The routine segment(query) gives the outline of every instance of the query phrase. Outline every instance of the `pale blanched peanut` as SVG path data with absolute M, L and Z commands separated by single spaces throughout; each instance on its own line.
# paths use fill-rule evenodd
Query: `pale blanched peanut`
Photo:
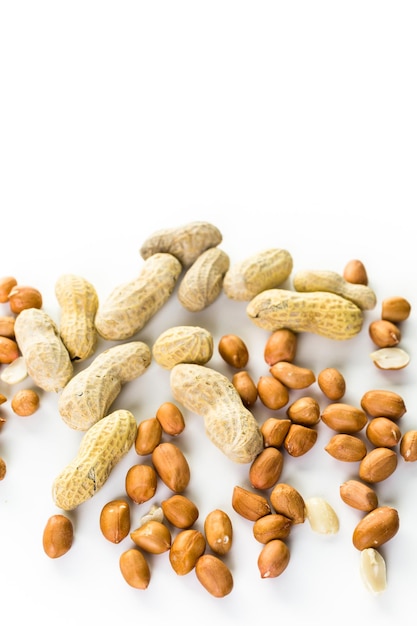
M 106 481 L 115 465 L 125 456 L 134 443 L 137 431 L 137 425 L 133 414 L 126 410 L 118 410 L 105 417 L 95 424 L 83 435 L 77 454 L 69 464 L 65 466 L 53 482 L 52 493 L 54 503 L 60 508 L 67 511 L 75 509 L 81 504 L 95 495 Z
M 392 346 L 394 347 L 380 348 L 369 354 L 376 367 L 383 370 L 399 370 L 404 368 L 410 363 L 410 355 L 404 350 L 397 346 Z
M 221 243 L 222 239 L 222 235 L 218 228 L 209 222 L 201 221 L 193 221 L 178 227 L 163 229 L 156 231 L 147 238 L 143 243 L 140 249 L 140 253 L 143 259 L 147 259 L 152 256 L 158 253 L 168 253 L 177 258 L 184 268 L 191 266 L 205 250 L 215 247 Z
M 279 361 L 272 366 L 269 371 L 276 378 L 289 388 L 292 389 L 303 389 L 310 386 L 315 382 L 316 378 L 314 373 L 311 369 L 297 365 L 293 363 L 284 361 Z
M 224 276 L 223 289 L 227 297 L 234 300 L 243 301 L 249 301 L 262 291 L 278 287 L 290 276 L 293 266 L 293 260 L 291 255 L 286 249 L 273 248 L 264 250 L 249 257 L 231 266 Z
M 249 302 L 246 311 L 249 318 L 256 326 L 272 332 L 284 328 L 288 328 L 294 332 L 311 332 L 335 340 L 346 340 L 355 336 L 360 332 L 363 322 L 363 312 L 358 306 L 348 299 L 330 292 L 307 292 L 303 293 L 284 289 L 270 289 L 260 293 Z
M 258 455 L 263 448 L 263 438 L 258 424 L 252 413 L 244 406 L 240 397 L 234 386 L 228 378 L 215 370 L 207 367 L 193 364 L 178 364 L 171 370 L 170 383 L 172 392 L 175 400 L 188 409 L 204 418 L 205 432 L 214 445 L 220 449 L 228 458 L 240 463 L 249 463 Z
M 387 587 L 386 566 L 385 561 L 381 553 L 371 547 L 362 550 L 360 554 L 360 573 L 366 588 L 373 593 L 378 594 L 384 591 Z
M 95 318 L 99 303 L 97 293 L 93 285 L 83 277 L 71 274 L 64 274 L 59 277 L 55 285 L 55 295 L 61 308 L 59 330 L 62 340 L 68 351 L 72 360 L 82 361 L 94 354 L 97 343 L 97 332 L 95 326 Z
M 10 385 L 16 384 L 24 380 L 28 375 L 26 363 L 24 357 L 20 355 L 5 367 L 2 371 L 0 375 L 0 380 Z
M 306 516 L 313 531 L 322 534 L 336 534 L 339 530 L 339 520 L 335 511 L 328 501 L 321 497 L 317 496 L 305 499 Z
M 320 371 L 317 377 L 317 382 L 320 389 L 328 399 L 336 402 L 342 399 L 345 394 L 346 388 L 346 382 L 344 377 L 340 370 L 334 367 L 328 367 Z
M 145 372 L 151 361 L 151 351 L 144 342 L 131 342 L 113 346 L 97 355 L 88 367 L 82 370 L 71 379 L 62 391 L 58 401 L 58 410 L 65 423 L 73 429 L 85 431 L 105 416 L 124 384 L 137 378 Z
M 155 361 L 162 367 L 166 369 L 172 369 L 173 366 L 182 363 L 193 363 L 204 365 L 210 360 L 213 354 L 213 338 L 211 333 L 204 328 L 197 326 L 185 325 L 172 327 L 162 332 L 155 341 L 152 347 L 152 354 Z
M 377 300 L 375 292 L 368 285 L 356 284 L 346 281 L 341 275 L 336 272 L 324 270 L 303 270 L 297 272 L 293 278 L 293 284 L 296 291 L 301 292 L 330 292 L 340 296 L 351 301 L 362 310 L 370 310 L 375 308 Z
M 68 552 L 72 546 L 74 535 L 74 531 L 72 521 L 65 515 L 59 514 L 55 514 L 48 519 L 43 532 L 43 537 L 42 539 L 44 552 L 51 558 L 59 558 Z
M 149 257 L 145 262 L 137 278 L 116 287 L 103 302 L 99 305 L 95 319 L 95 325 L 98 332 L 104 339 L 118 341 L 128 339 L 144 327 L 147 323 L 162 307 L 172 294 L 182 269 L 181 263 L 172 254 L 160 253 Z
M 56 324 L 46 312 L 40 309 L 30 308 L 22 311 L 17 317 L 15 323 L 15 337 L 21 353 L 24 357 L 28 373 L 36 385 L 45 391 L 59 392 L 64 388 L 73 375 L 73 365 L 69 354 L 61 338 Z
M 219 248 L 215 247 L 207 250 L 201 254 L 185 274 L 179 285 L 177 295 L 179 301 L 185 309 L 191 312 L 196 312 L 204 310 L 218 298 L 222 291 L 224 275 L 229 268 L 230 262 L 228 255 Z
M 282 328 L 271 333 L 264 347 L 264 360 L 268 365 L 272 366 L 279 361 L 293 362 L 296 356 L 297 344 L 297 334 L 287 328 Z
M 249 358 L 249 352 L 247 347 L 242 338 L 234 334 L 228 334 L 221 337 L 218 344 L 218 350 L 220 355 L 227 364 L 238 369 L 245 367 L 247 365 Z
M 411 305 L 409 301 L 405 298 L 400 296 L 393 296 L 386 299 L 382 301 L 381 308 L 381 317 L 383 320 L 387 320 L 395 324 L 405 321 L 409 316 L 411 312 Z

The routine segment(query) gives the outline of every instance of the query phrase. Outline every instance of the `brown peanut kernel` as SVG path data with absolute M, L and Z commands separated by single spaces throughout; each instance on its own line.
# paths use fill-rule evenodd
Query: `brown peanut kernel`
M 271 333 L 265 345 L 264 352 L 264 359 L 267 364 L 271 366 L 280 361 L 284 361 L 291 362 L 295 359 L 297 346 L 297 335 L 290 329 L 283 328 Z
M 358 472 L 361 480 L 370 483 L 378 483 L 388 478 L 396 470 L 398 459 L 396 452 L 392 449 L 381 447 L 377 447 L 367 453 L 360 463 Z
M 1 457 L 0 458 L 0 481 L 4 479 L 6 475 L 7 472 L 7 468 L 5 460 Z
M 152 453 L 156 446 L 161 442 L 162 436 L 162 428 L 159 420 L 155 417 L 143 420 L 139 423 L 135 443 L 135 450 L 138 455 L 145 456 Z
M 389 321 L 395 324 L 404 321 L 409 317 L 411 310 L 411 305 L 409 301 L 405 298 L 400 296 L 393 296 L 386 299 L 382 301 L 381 310 L 381 318 Z
M 0 303 L 7 303 L 11 290 L 17 285 L 17 281 L 15 277 L 9 276 L 4 277 L 0 278 Z
M 286 539 L 289 535 L 293 524 L 292 520 L 281 514 L 275 513 L 271 513 L 264 516 L 255 521 L 253 525 L 253 534 L 256 540 L 261 543 L 266 543 L 273 539 Z
M 342 272 L 343 278 L 347 281 L 351 283 L 356 284 L 368 285 L 368 277 L 367 272 L 365 266 L 361 260 L 357 259 L 350 259 L 346 264 Z
M 247 365 L 249 358 L 249 354 L 248 349 L 244 341 L 236 335 L 232 334 L 222 335 L 219 341 L 218 348 L 219 354 L 227 364 L 235 368 L 240 369 Z
M 232 378 L 232 383 L 239 395 L 245 407 L 251 407 L 256 401 L 258 396 L 258 392 L 257 387 L 255 383 L 250 375 L 245 369 L 234 374 Z
M 190 469 L 186 458 L 180 448 L 170 442 L 162 442 L 156 447 L 152 453 L 152 461 L 156 471 L 163 482 L 173 491 L 177 493 L 183 492 L 188 485 L 190 480 Z
M 51 558 L 59 558 L 68 552 L 72 545 L 74 534 L 73 525 L 71 521 L 67 516 L 61 514 L 57 514 L 50 517 L 47 521 L 43 534 L 43 548 L 46 554 Z
M 251 521 L 255 521 L 261 517 L 271 512 L 270 505 L 265 497 L 253 491 L 251 491 L 239 486 L 235 486 L 232 495 L 232 507 L 241 516 Z
M 40 400 L 39 396 L 35 390 L 29 389 L 23 389 L 16 392 L 12 398 L 11 403 L 11 407 L 15 414 L 24 417 L 29 416 L 36 412 L 39 408 Z
M 369 441 L 376 447 L 389 447 L 391 448 L 397 445 L 401 438 L 401 431 L 397 423 L 390 419 L 385 417 L 375 417 L 370 420 L 366 430 L 366 435 Z
M 303 389 L 310 386 L 315 382 L 316 378 L 314 373 L 311 369 L 299 366 L 289 362 L 283 361 L 279 361 L 270 368 L 270 373 L 276 378 L 290 389 Z
M 336 402 L 342 399 L 345 394 L 346 388 L 346 382 L 342 373 L 336 367 L 329 367 L 320 371 L 317 378 L 317 382 L 319 387 L 326 397 L 331 400 Z
M 258 379 L 257 389 L 259 398 L 264 406 L 272 410 L 277 410 L 284 407 L 289 402 L 289 392 L 286 386 L 273 376 L 263 375 Z
M 352 540 L 354 545 L 359 551 L 370 547 L 376 548 L 382 545 L 391 539 L 399 531 L 399 518 L 398 511 L 394 508 L 387 506 L 380 506 L 367 513 L 358 523 L 353 532 Z
M 309 426 L 304 426 L 300 424 L 291 424 L 287 434 L 284 440 L 284 447 L 290 456 L 297 457 L 304 455 L 313 447 L 317 440 L 318 432 Z
M 290 558 L 290 552 L 288 547 L 282 539 L 272 539 L 264 545 L 258 557 L 258 568 L 262 579 L 263 578 L 275 578 L 282 574 L 288 565 Z
M 105 504 L 101 510 L 99 522 L 101 532 L 107 540 L 115 544 L 119 543 L 129 534 L 130 528 L 130 508 L 129 503 L 122 499 L 116 499 Z
M 195 566 L 195 570 L 197 578 L 202 585 L 209 593 L 215 597 L 224 597 L 231 593 L 233 586 L 233 578 L 231 572 L 225 563 L 219 557 L 209 554 L 204 554 L 198 558 Z
M 376 320 L 370 323 L 368 329 L 369 335 L 374 344 L 380 348 L 383 348 L 397 346 L 401 340 L 401 331 L 394 323 L 387 320 L 384 320 Z
M 123 577 L 129 585 L 137 589 L 146 589 L 150 582 L 151 575 L 148 563 L 145 557 L 141 551 L 135 548 L 130 548 L 121 554 L 119 560 L 119 566 Z
M 406 412 L 406 406 L 404 400 L 401 395 L 393 391 L 382 389 L 374 389 L 366 391 L 363 395 L 360 402 L 362 408 L 370 417 L 379 417 L 384 416 L 396 420 L 400 419 Z
M 13 313 L 18 314 L 23 310 L 31 308 L 41 309 L 43 303 L 41 293 L 35 287 L 15 285 L 9 293 L 9 297 L 8 298 L 10 309 Z
M 151 465 L 143 464 L 135 464 L 128 469 L 125 479 L 125 487 L 127 495 L 137 504 L 141 504 L 151 499 L 155 494 L 157 487 L 157 475 L 155 470 Z
M 280 478 L 283 466 L 283 456 L 280 450 L 274 447 L 266 447 L 253 461 L 249 469 L 249 479 L 252 486 L 257 489 L 263 490 L 271 488 L 278 480 Z
M 277 483 L 272 490 L 270 496 L 271 505 L 276 513 L 279 513 L 292 520 L 294 524 L 304 523 L 306 514 L 304 499 L 298 490 L 288 483 Z
M 313 397 L 305 396 L 297 399 L 291 403 L 286 412 L 293 423 L 305 426 L 315 426 L 320 420 L 320 405 Z
M 185 427 L 185 422 L 184 417 L 181 411 L 174 403 L 167 401 L 160 405 L 156 412 L 156 417 L 159 421 L 164 432 L 171 436 L 176 436 L 182 433 Z
M 339 402 L 335 402 L 326 406 L 322 412 L 321 419 L 328 427 L 338 432 L 349 434 L 353 434 L 362 430 L 367 423 L 367 417 L 364 410 L 349 404 Z
M 374 509 L 378 506 L 378 497 L 376 492 L 368 485 L 360 481 L 354 479 L 350 479 L 340 485 L 340 489 L 339 489 L 341 498 L 345 503 L 354 508 L 363 511 L 368 512 Z
M 417 461 L 417 430 L 410 430 L 405 432 L 401 439 L 400 444 L 400 453 L 405 462 L 412 462 Z
M 166 519 L 174 526 L 178 528 L 185 529 L 190 528 L 196 521 L 199 515 L 199 511 L 195 503 L 182 494 L 174 494 L 161 502 L 161 506 Z
M 174 571 L 180 576 L 188 574 L 195 566 L 198 559 L 204 554 L 206 546 L 206 541 L 203 534 L 198 529 L 185 529 L 178 533 L 173 540 L 169 552 L 169 561 Z
M 151 520 L 145 523 L 134 530 L 130 534 L 132 541 L 140 548 L 152 554 L 161 554 L 169 550 L 172 542 L 171 533 L 168 527 L 162 522 Z
M 225 555 L 230 551 L 233 541 L 233 532 L 232 521 L 227 513 L 220 509 L 215 509 L 208 513 L 205 519 L 204 526 L 204 530 L 207 542 L 212 551 L 219 555 Z
M 284 419 L 272 417 L 266 419 L 264 423 L 260 426 L 265 448 L 271 446 L 276 448 L 280 448 L 290 427 L 291 423 L 291 419 Z

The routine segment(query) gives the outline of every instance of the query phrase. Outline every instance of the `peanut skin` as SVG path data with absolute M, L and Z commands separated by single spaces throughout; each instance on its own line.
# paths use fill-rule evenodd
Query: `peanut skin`
M 158 230 L 145 240 L 140 249 L 140 253 L 142 258 L 146 259 L 155 254 L 160 252 L 169 253 L 179 260 L 184 268 L 191 266 L 204 251 L 220 244 L 222 240 L 222 235 L 218 228 L 209 222 L 201 221 L 194 221 L 178 227 Z
M 149 348 L 145 343 L 138 341 L 113 346 L 96 356 L 90 365 L 72 378 L 62 391 L 58 401 L 58 410 L 65 423 L 74 429 L 85 431 L 97 422 L 102 419 L 120 392 L 124 384 L 137 378 L 143 374 L 151 362 L 151 353 Z
M 97 343 L 97 333 L 94 322 L 99 303 L 96 291 L 92 284 L 83 277 L 71 274 L 66 274 L 59 277 L 55 285 L 55 294 L 61 309 L 61 315 L 59 331 L 62 339 L 70 355 L 71 359 L 81 361 L 87 359 L 94 353 Z
M 31 308 L 22 311 L 16 318 L 14 329 L 16 341 L 25 360 L 28 373 L 36 385 L 45 391 L 61 391 L 73 375 L 73 365 L 69 354 L 60 336 L 58 328 L 50 316 L 43 309 Z
M 316 291 L 329 292 L 336 294 L 350 300 L 362 310 L 370 310 L 375 308 L 377 302 L 375 293 L 369 286 L 361 284 L 354 284 L 344 279 L 344 277 L 336 272 L 323 270 L 304 270 L 296 273 L 293 279 L 293 284 L 296 291 L 303 292 L 314 292 Z
M 246 311 L 250 320 L 259 327 L 273 332 L 281 328 L 288 328 L 295 332 L 311 332 L 334 340 L 346 340 L 352 338 L 360 332 L 363 322 L 363 311 L 351 301 L 339 295 L 327 292 L 309 292 L 303 293 L 280 289 L 270 289 L 259 294 L 249 302 Z
M 228 458 L 238 463 L 250 463 L 263 450 L 263 439 L 259 426 L 251 412 L 244 406 L 237 391 L 229 379 L 220 373 L 206 366 L 194 364 L 178 364 L 172 368 L 170 378 L 171 389 L 175 399 L 191 411 L 203 417 L 207 436 Z
M 56 506 L 67 511 L 73 510 L 96 494 L 106 481 L 115 465 L 125 456 L 134 443 L 137 431 L 137 425 L 133 414 L 126 410 L 118 410 L 105 417 L 89 429 L 82 438 L 77 455 L 58 475 L 53 482 L 52 491 L 53 500 Z
M 118 286 L 112 291 L 108 297 L 98 308 L 95 320 L 96 329 L 102 338 L 115 341 L 128 339 L 144 327 L 147 323 L 166 302 L 174 289 L 182 269 L 181 263 L 173 255 L 166 253 L 158 253 L 146 259 L 138 278 Z

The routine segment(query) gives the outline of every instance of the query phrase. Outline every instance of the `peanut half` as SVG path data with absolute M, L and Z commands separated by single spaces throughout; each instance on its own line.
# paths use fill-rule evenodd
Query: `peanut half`
M 151 351 L 145 343 L 132 341 L 109 348 L 96 356 L 89 366 L 75 375 L 63 389 L 58 401 L 58 410 L 65 423 L 73 429 L 85 431 L 97 422 L 105 415 L 120 392 L 123 385 L 142 375 L 148 367 L 151 361 Z
M 205 250 L 215 247 L 221 243 L 222 239 L 222 234 L 216 226 L 206 221 L 193 221 L 178 227 L 163 229 L 156 231 L 147 238 L 143 243 L 140 249 L 140 253 L 143 259 L 147 259 L 157 253 L 169 253 L 179 260 L 184 268 L 191 266 Z
M 288 328 L 294 332 L 311 332 L 335 340 L 347 340 L 357 335 L 361 330 L 363 323 L 363 311 L 351 301 L 339 295 L 328 292 L 307 292 L 303 293 L 282 289 L 270 289 L 264 291 L 253 298 L 247 306 L 246 311 L 249 318 L 256 326 L 272 332 L 284 328 Z
M 85 360 L 94 354 L 96 348 L 98 335 L 95 326 L 95 317 L 98 307 L 98 295 L 93 285 L 83 277 L 71 274 L 64 274 L 59 277 L 55 284 L 55 292 L 57 300 L 61 308 L 59 329 L 62 340 L 68 351 L 72 360 Z
M 28 373 L 37 386 L 46 391 L 60 392 L 73 375 L 73 365 L 69 354 L 61 338 L 56 324 L 46 312 L 40 309 L 30 308 L 22 311 L 17 317 L 15 323 L 15 333 L 16 341 L 25 360 Z
M 263 448 L 263 438 L 258 424 L 252 413 L 244 406 L 240 397 L 234 386 L 228 378 L 215 370 L 204 366 L 193 364 L 178 364 L 172 368 L 170 379 L 171 389 L 175 400 L 191 411 L 203 417 L 206 433 L 210 440 L 231 460 L 241 463 L 248 463 L 253 461 Z
M 95 319 L 95 327 L 102 338 L 109 340 L 125 340 L 130 338 L 144 327 L 148 322 L 162 307 L 166 303 L 174 289 L 182 269 L 181 263 L 172 254 L 160 253 L 147 258 L 137 278 L 115 287 L 106 299 L 99 305 Z
M 350 282 L 344 279 L 343 276 L 336 272 L 323 270 L 303 270 L 297 272 L 293 278 L 293 285 L 297 292 L 330 292 L 343 297 L 351 301 L 362 310 L 370 310 L 375 308 L 377 300 L 375 293 L 369 286 Z
M 290 276 L 293 266 L 293 260 L 291 255 L 287 250 L 278 248 L 273 248 L 264 250 L 245 259 L 231 266 L 224 276 L 223 289 L 227 297 L 234 300 L 243 301 L 248 301 L 264 290 L 274 288 L 279 286 Z
M 68 511 L 74 509 L 87 500 L 94 496 L 105 483 L 113 468 L 127 453 L 134 443 L 137 431 L 137 425 L 133 414 L 126 410 L 117 410 L 102 419 L 91 427 L 83 436 L 76 456 L 58 475 L 53 482 L 52 491 L 53 499 L 57 507 Z

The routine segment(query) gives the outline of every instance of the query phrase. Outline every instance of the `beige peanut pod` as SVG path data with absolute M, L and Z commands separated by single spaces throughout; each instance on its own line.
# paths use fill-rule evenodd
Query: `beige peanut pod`
M 270 289 L 259 294 L 249 302 L 246 311 L 249 318 L 256 326 L 272 332 L 282 328 L 288 328 L 294 332 L 311 332 L 335 340 L 346 340 L 352 338 L 360 332 L 363 322 L 363 311 L 351 301 L 336 294 L 325 292 L 309 292 L 303 293 L 280 289 Z
M 57 326 L 51 317 L 42 309 L 30 308 L 21 311 L 16 318 L 14 329 L 16 341 L 26 364 L 27 372 L 37 386 L 45 391 L 52 391 L 59 392 L 73 376 L 73 365 L 69 353 L 62 340 Z
M 194 221 L 177 227 L 159 230 L 155 232 L 144 241 L 140 249 L 140 253 L 142 258 L 146 259 L 155 254 L 162 252 L 171 254 L 179 260 L 183 267 L 190 267 L 204 251 L 220 244 L 222 240 L 222 235 L 218 228 L 209 222 L 201 221 Z
M 219 248 L 215 247 L 207 250 L 201 254 L 185 274 L 179 285 L 178 294 L 178 298 L 183 307 L 191 312 L 197 312 L 205 309 L 217 299 L 221 292 L 225 273 L 229 269 L 230 261 L 228 255 Z
M 296 291 L 301 292 L 330 292 L 339 295 L 351 301 L 363 310 L 370 310 L 375 307 L 377 301 L 375 292 L 367 285 L 359 284 L 355 284 L 348 281 L 340 274 L 334 271 L 320 270 L 303 270 L 296 273 L 293 278 L 293 285 Z
M 95 316 L 99 305 L 97 293 L 93 285 L 83 277 L 71 274 L 64 274 L 59 277 L 55 285 L 55 294 L 61 309 L 61 315 L 59 329 L 61 338 L 67 349 L 72 360 L 85 360 L 95 353 L 97 342 L 97 332 L 95 326 Z
M 96 494 L 106 481 L 115 465 L 125 456 L 134 443 L 137 430 L 136 421 L 132 413 L 126 410 L 118 410 L 105 417 L 89 429 L 83 436 L 77 454 L 69 464 L 58 474 L 53 483 L 52 494 L 55 505 L 64 510 L 71 511 Z
M 138 277 L 131 281 L 117 286 L 99 307 L 95 319 L 96 328 L 101 337 L 108 340 L 126 340 L 143 328 L 146 324 L 167 301 L 174 289 L 182 269 L 181 263 L 173 255 L 159 252 L 146 260 Z
M 223 289 L 226 295 L 231 299 L 241 301 L 249 301 L 261 292 L 270 289 L 278 287 L 290 276 L 293 266 L 293 260 L 291 255 L 287 250 L 278 248 L 272 248 L 264 250 L 245 259 L 231 266 L 224 276 L 223 285 Z
M 172 368 L 170 379 L 171 389 L 175 399 L 189 410 L 203 417 L 207 436 L 229 459 L 239 463 L 248 463 L 253 461 L 263 448 L 263 438 L 257 422 L 253 415 L 243 404 L 238 392 L 228 378 L 215 370 L 202 365 L 192 364 L 178 364 Z
M 201 327 L 195 326 L 178 326 L 167 329 L 156 340 L 152 348 L 153 359 L 162 367 L 166 369 L 172 369 L 173 366 L 180 363 L 194 363 L 202 365 L 206 364 L 212 357 L 214 348 L 212 335 L 209 331 Z
M 137 378 L 144 373 L 151 362 L 151 349 L 144 343 L 139 341 L 112 346 L 96 356 L 89 366 L 74 376 L 61 392 L 58 402 L 58 410 L 65 423 L 74 429 L 85 431 L 105 416 L 124 384 Z

